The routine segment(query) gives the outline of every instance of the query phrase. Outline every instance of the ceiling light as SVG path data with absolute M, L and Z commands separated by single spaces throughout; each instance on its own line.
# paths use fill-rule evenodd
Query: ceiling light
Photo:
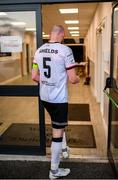
M 68 27 L 68 30 L 78 30 L 80 28 L 78 27 Z
M 76 37 L 80 35 L 78 34 L 71 34 L 71 36 L 76 36 Z
M 66 19 L 65 24 L 78 24 L 80 22 L 77 20 L 67 20 Z
M 36 28 L 26 28 L 26 31 L 36 31 Z
M 79 33 L 79 31 L 70 31 L 70 34 L 75 34 Z
M 22 25 L 20 26 L 25 25 L 27 24 L 24 22 L 11 22 L 12 25 Z
M 0 12 L 0 16 L 5 16 L 8 15 L 4 12 Z
M 49 35 L 45 34 L 44 33 L 43 37 L 49 37 Z
M 59 10 L 61 14 L 72 13 L 78 13 L 78 8 L 70 8 L 68 9 L 59 9 Z
M 118 7 L 113 10 L 118 11 Z

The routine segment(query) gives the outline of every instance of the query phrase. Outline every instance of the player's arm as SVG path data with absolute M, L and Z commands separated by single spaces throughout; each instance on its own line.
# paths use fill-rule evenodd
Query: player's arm
M 79 78 L 76 74 L 75 67 L 79 66 L 77 65 L 79 64 L 75 62 L 72 50 L 69 48 L 68 47 L 67 52 L 65 58 L 65 64 L 67 73 L 69 80 L 72 84 L 75 84 L 79 82 Z
M 39 82 L 39 77 L 40 79 L 39 73 L 39 69 L 37 64 L 35 63 L 33 63 L 32 68 L 32 80 L 37 81 L 35 82 Z
M 69 69 L 68 68 L 67 73 L 69 80 L 72 84 L 76 84 L 79 83 L 79 76 L 76 75 L 76 73 L 75 68 L 71 68 L 73 69 Z

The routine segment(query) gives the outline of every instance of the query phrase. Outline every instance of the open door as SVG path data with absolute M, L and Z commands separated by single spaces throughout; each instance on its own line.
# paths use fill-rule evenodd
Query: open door
M 108 140 L 108 157 L 112 165 L 112 166 L 116 173 L 116 174 L 118 178 L 118 2 L 116 3 L 114 3 L 112 17 L 112 33 L 111 52 L 111 61 L 110 72 L 110 76 L 106 81 L 106 86 L 104 90 L 109 99 L 109 121 Z
M 41 4 L 30 4 L 28 5 L 22 4 L 20 5 L 0 5 L 0 61 L 0 127 L 0 153 L 21 154 L 35 154 L 45 155 L 45 137 L 44 114 L 44 109 L 41 103 L 39 95 L 40 88 L 38 84 L 33 82 L 31 78 L 31 74 L 29 71 L 29 66 L 31 70 L 31 63 L 33 59 L 34 54 L 36 50 L 42 43 L 41 18 Z M 27 46 L 27 58 L 26 60 L 23 45 L 26 44 L 30 44 L 30 50 Z M 25 71 L 27 64 L 29 74 Z M 30 58 L 28 56 L 30 52 Z M 27 63 L 30 62 L 30 64 Z

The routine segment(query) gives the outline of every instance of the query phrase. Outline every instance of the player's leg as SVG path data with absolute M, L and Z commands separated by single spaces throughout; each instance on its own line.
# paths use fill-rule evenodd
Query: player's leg
M 60 160 L 60 154 L 62 150 L 62 143 L 63 133 L 64 129 L 57 129 L 53 128 L 52 131 L 52 135 L 53 139 L 52 137 L 51 152 L 51 169 L 53 170 L 57 170 L 59 166 Z
M 52 136 L 51 153 L 51 166 L 49 174 L 49 178 L 51 179 L 55 179 L 59 177 L 66 176 L 70 173 L 70 169 L 59 168 L 60 159 L 60 155 L 62 151 L 62 144 L 63 134 L 65 127 L 69 123 L 67 123 L 68 105 L 67 103 L 48 103 L 43 101 L 44 106 L 50 115 L 52 123 Z
M 62 143 L 64 128 L 62 129 L 57 129 L 53 128 L 52 132 L 53 138 L 52 137 L 51 152 L 51 169 L 49 174 L 49 178 L 51 179 L 55 179 L 63 176 L 67 176 L 70 172 L 70 169 L 66 168 L 67 169 L 61 168 L 59 168 L 60 160 L 60 154 L 62 150 Z

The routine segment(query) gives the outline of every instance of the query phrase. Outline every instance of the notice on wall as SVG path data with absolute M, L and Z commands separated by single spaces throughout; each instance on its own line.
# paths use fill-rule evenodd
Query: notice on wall
M 1 52 L 22 52 L 22 38 L 19 36 L 1 36 L 0 39 L 0 46 Z

